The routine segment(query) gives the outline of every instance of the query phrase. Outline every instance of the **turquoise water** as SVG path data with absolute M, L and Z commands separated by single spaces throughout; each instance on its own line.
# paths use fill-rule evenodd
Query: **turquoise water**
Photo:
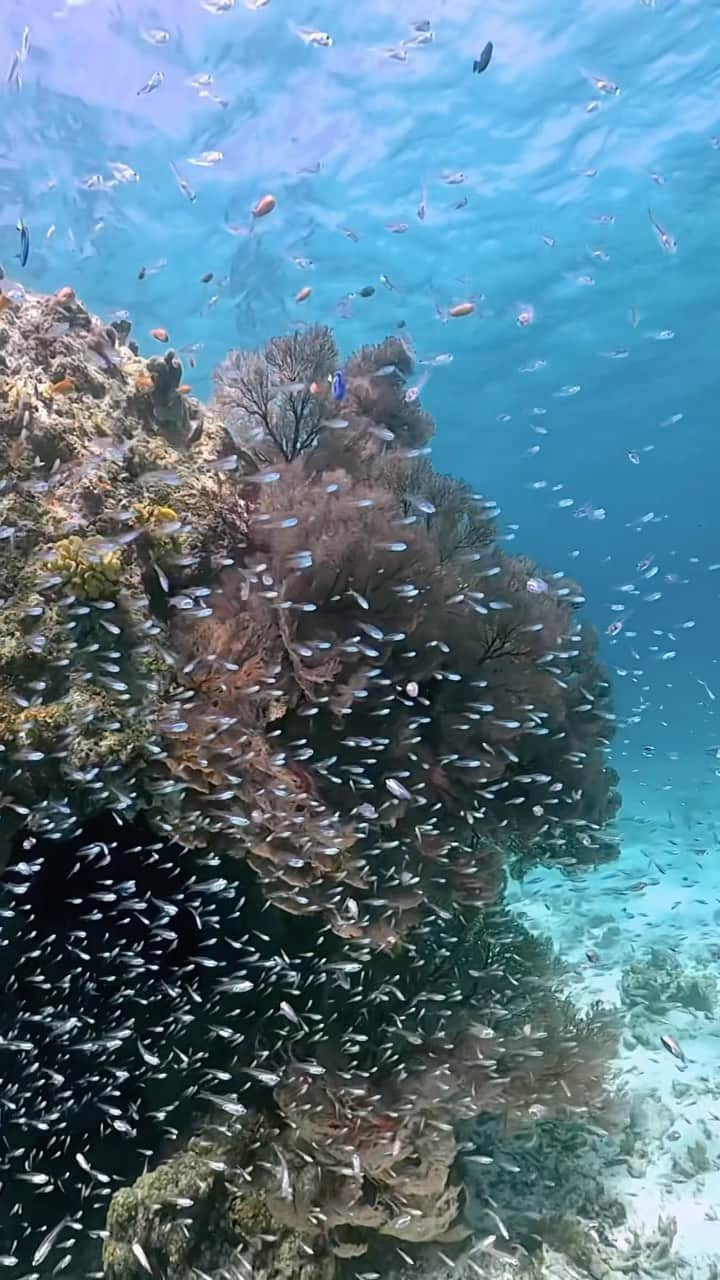
M 720 682 L 716 641 L 720 568 L 715 388 L 720 337 L 716 205 L 720 189 L 720 74 L 716 53 L 717 3 L 630 0 L 582 3 L 361 0 L 353 5 L 272 0 L 259 8 L 175 0 L 165 6 L 76 0 L 5 1 L 0 34 L 0 67 L 8 67 L 0 117 L 0 257 L 6 276 L 39 293 L 71 285 L 89 309 L 107 320 L 127 313 L 144 356 L 158 352 L 150 330 L 165 327 L 197 397 L 210 398 L 212 370 L 230 347 L 253 347 L 306 322 L 332 325 L 343 353 L 400 331 L 421 361 L 453 356 L 425 369 L 422 403 L 437 423 L 432 462 L 498 502 L 503 544 L 581 580 L 615 688 L 618 734 L 612 751 L 624 798 L 619 862 L 570 882 L 555 873 L 536 873 L 510 894 L 534 925 L 549 930 L 572 965 L 578 998 L 617 1000 L 620 970 L 637 953 L 656 943 L 707 965 L 716 936 Z M 662 1210 L 682 1216 L 681 1246 L 707 1266 L 720 1257 L 720 1230 L 706 1220 L 719 1191 L 712 1179 L 683 1187 L 689 1211 L 659 1155 L 642 1183 L 644 1223 Z M 700 1112 L 714 1142 L 713 1069 L 717 1051 L 713 1017 L 681 1007 L 671 1027 L 687 1050 L 695 1111 L 676 1123 L 692 1126 Z M 626 1045 L 620 1069 L 671 1095 L 675 1065 L 661 1047 Z M 27 266 L 17 262 L 19 218 L 31 236 Z M 269 192 L 277 199 L 271 215 L 253 220 L 251 210 Z M 471 66 L 490 39 L 494 57 L 480 76 Z M 333 42 L 303 40 L 296 28 L 330 34 Z M 448 309 L 470 299 L 474 313 L 450 318 Z M 6 1222 L 6 1248 L 25 1230 Z M 28 26 L 28 54 L 12 68 Z M 35 1213 L 33 1246 L 47 1222 Z
M 32 247 L 23 282 L 48 291 L 71 280 L 88 306 L 105 316 L 127 309 L 145 351 L 152 326 L 166 326 L 175 346 L 202 343 L 188 377 L 201 397 L 209 391 L 211 370 L 230 344 L 253 346 L 300 320 L 334 322 L 345 351 L 405 324 L 421 357 L 451 352 L 453 365 L 433 370 L 422 400 L 440 423 L 433 454 L 437 467 L 457 470 L 501 503 L 504 517 L 542 561 L 580 573 L 598 626 L 613 622 L 612 605 L 624 605 L 638 640 L 622 635 L 608 650 L 616 667 L 644 672 L 617 680 L 622 717 L 640 716 L 621 739 L 626 776 L 641 786 L 690 786 L 698 772 L 713 781 L 702 750 L 714 744 L 713 707 L 698 679 L 714 684 L 712 629 L 717 589 L 709 566 L 718 556 L 714 495 L 712 386 L 717 341 L 712 210 L 719 169 L 717 83 L 706 3 L 557 6 L 547 15 L 534 3 L 505 6 L 383 4 L 295 9 L 276 0 L 253 12 L 240 3 L 216 14 L 188 0 L 169 6 L 35 3 L 21 93 L 7 91 L 3 110 L 2 258 L 11 272 L 20 215 L 30 227 Z M 9 67 L 26 19 L 25 7 L 8 5 L 0 54 Z M 475 316 L 443 325 L 436 312 L 471 295 L 478 299 Z M 247 237 L 251 207 L 269 190 L 278 208 Z M 290 29 L 290 23 L 331 34 L 332 48 L 308 46 Z M 677 253 L 664 253 L 649 222 L 648 209 L 677 241 Z M 471 64 L 489 38 L 496 48 L 488 71 L 473 76 Z M 339 300 L 369 284 L 376 293 L 350 302 L 348 319 L 336 317 Z M 635 566 L 649 557 L 661 572 L 646 587 Z M 191 204 L 176 187 L 173 162 L 198 196 Z M 209 149 L 224 156 L 209 169 L 187 163 Z M 130 166 L 140 179 L 111 184 L 116 163 Z M 421 20 L 430 21 L 435 40 L 412 47 Z M 156 92 L 137 94 L 156 70 L 165 77 Z M 167 43 L 150 45 L 141 32 L 166 29 Z M 618 95 L 597 92 L 592 76 L 617 85 Z M 607 512 L 603 521 L 577 518 L 586 506 Z M 517 326 L 524 303 L 534 308 L 534 324 Z M 211 74 L 205 97 L 188 80 Z M 301 307 L 293 298 L 308 283 L 314 293 Z M 696 626 L 666 640 L 666 633 L 692 620 Z M 640 587 L 639 597 L 618 592 L 623 583 Z M 656 750 L 653 762 L 639 756 L 646 743 Z M 427 217 L 416 217 L 424 191 Z M 461 186 L 442 180 L 462 172 Z M 105 185 L 85 189 L 96 174 Z

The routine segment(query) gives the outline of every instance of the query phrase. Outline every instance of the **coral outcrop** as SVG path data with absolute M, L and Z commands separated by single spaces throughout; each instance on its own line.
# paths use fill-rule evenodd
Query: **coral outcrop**
M 509 1134 L 527 1132 L 528 1127 L 557 1116 L 558 1146 L 567 1145 L 563 1171 L 587 1161 L 587 1140 L 579 1156 L 572 1149 L 575 1120 L 600 1107 L 619 1030 L 612 1015 L 598 1007 L 581 1017 L 562 993 L 560 965 L 549 947 L 523 930 L 512 916 L 495 908 L 489 918 L 476 909 L 413 931 L 400 958 L 378 954 L 363 967 L 339 961 L 345 980 L 340 991 L 331 983 L 319 1007 L 305 1003 L 293 1034 L 291 1062 L 280 1066 L 283 1053 L 267 1038 L 257 1043 L 253 1074 L 272 1090 L 270 1109 L 276 1128 L 253 1158 L 242 1157 L 242 1183 L 251 1198 L 260 1195 L 267 1220 L 265 1235 L 288 1234 L 318 1257 L 365 1257 L 368 1268 L 381 1270 L 396 1258 L 395 1245 L 407 1250 L 435 1242 L 458 1245 L 482 1219 L 478 1206 L 495 1203 L 502 1182 L 497 1165 L 486 1174 L 477 1160 L 502 1161 Z M 537 1233 L 551 1211 L 538 1200 L 534 1213 L 527 1198 L 510 1223 L 518 1243 Z M 131 1197 L 150 1197 L 153 1225 L 138 1236 L 147 1252 L 157 1247 L 156 1183 L 141 1179 Z M 127 1252 L 129 1235 L 113 1210 L 106 1256 L 120 1256 L 140 1274 Z M 243 1146 L 246 1120 L 221 1117 L 233 1149 Z M 456 1131 L 461 1119 L 482 1121 L 483 1130 Z M 182 1153 L 170 1164 L 173 1180 L 186 1166 Z M 210 1232 L 211 1244 L 233 1231 L 225 1225 Z M 475 1209 L 465 1216 L 469 1172 Z M 230 1212 L 225 1196 L 219 1212 L 223 1221 Z M 195 1171 L 198 1146 L 191 1144 L 191 1165 Z M 503 1123 L 492 1133 L 493 1116 Z M 572 1207 L 566 1193 L 562 1210 Z M 224 1161 L 232 1169 L 238 1157 Z
M 682 959 L 675 953 L 660 947 L 651 947 L 647 952 L 635 958 L 623 968 L 621 987 L 622 1002 L 632 1010 L 641 1009 L 650 1017 L 663 1018 L 676 1009 L 713 1015 L 717 1001 L 717 981 L 711 969 Z
M 160 832 L 191 844 L 224 846 L 249 860 L 275 906 L 295 914 L 319 913 L 339 935 L 374 943 L 403 933 L 434 901 L 487 902 L 499 893 L 501 845 L 512 831 L 570 864 L 608 854 L 601 828 L 616 809 L 614 778 L 602 756 L 612 728 L 607 680 L 595 657 L 593 635 L 573 617 L 582 597 L 574 584 L 500 551 L 494 541 L 492 504 L 432 469 L 425 455 L 433 423 L 406 389 L 411 357 L 397 338 L 357 352 L 345 365 L 345 399 L 335 402 L 328 379 L 339 360 L 328 329 L 275 340 L 262 353 L 233 353 L 217 373 L 216 414 L 182 393 L 180 364 L 173 352 L 145 363 L 129 343 L 126 323 L 109 327 L 90 317 L 69 289 L 51 298 L 30 298 L 0 314 L 0 428 L 3 636 L 0 652 L 0 726 L 5 747 L 0 778 L 4 824 L 11 832 L 20 817 L 34 832 L 67 835 L 93 811 L 145 812 Z
M 630 961 L 623 969 L 620 987 L 622 1002 L 627 1011 L 627 1028 L 634 1041 L 648 1048 L 656 1048 L 670 1021 L 680 1013 L 710 1018 L 716 1009 L 718 992 L 716 978 L 711 968 L 655 945 Z
M 223 1093 L 204 1087 L 198 1094 L 220 1111 L 221 1154 L 203 1137 L 113 1200 L 104 1259 L 109 1277 L 140 1276 L 154 1260 L 178 1278 L 225 1263 L 205 1258 L 205 1241 L 246 1252 L 257 1276 L 304 1275 L 306 1255 L 329 1277 L 337 1261 L 463 1240 L 465 1195 L 457 1123 L 496 1116 L 510 1131 L 550 1117 L 578 1117 L 600 1103 L 617 1039 L 616 1021 L 599 1006 L 581 1015 L 565 997 L 558 961 L 501 906 L 505 867 L 552 860 L 568 870 L 614 855 L 604 828 L 617 809 L 614 774 L 604 759 L 614 723 L 607 677 L 597 658 L 594 634 L 576 616 L 584 600 L 576 583 L 498 549 L 492 502 L 433 470 L 427 454 L 434 427 L 411 386 L 412 356 L 397 338 L 358 351 L 342 367 L 330 331 L 320 327 L 275 340 L 259 353 L 232 353 L 217 372 L 214 406 L 207 411 L 188 393 L 177 354 L 143 361 L 124 322 L 104 326 L 67 290 L 0 310 L 0 606 L 0 833 L 5 843 L 78 840 L 97 814 L 214 858 L 232 858 L 240 886 L 232 973 L 219 979 L 212 1003 L 232 996 L 241 1028 L 212 1027 L 233 1048 Z

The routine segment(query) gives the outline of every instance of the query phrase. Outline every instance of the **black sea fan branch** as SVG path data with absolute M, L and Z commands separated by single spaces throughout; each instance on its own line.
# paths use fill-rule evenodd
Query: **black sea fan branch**
M 237 442 L 250 450 L 263 465 L 276 461 L 290 462 L 315 448 L 331 403 L 328 382 L 338 358 L 332 334 L 326 327 L 314 327 L 290 336 L 271 340 L 261 352 L 232 351 L 216 370 L 214 406 Z

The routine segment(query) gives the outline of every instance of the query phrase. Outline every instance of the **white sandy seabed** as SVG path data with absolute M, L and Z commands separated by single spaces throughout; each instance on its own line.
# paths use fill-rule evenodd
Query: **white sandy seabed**
M 531 927 L 550 936 L 571 968 L 570 994 L 579 1005 L 595 1000 L 619 1006 L 622 969 L 635 959 L 647 958 L 650 947 L 674 955 L 683 967 L 719 982 L 714 1012 L 699 1012 L 676 1006 L 648 1024 L 649 1032 L 640 1044 L 627 1026 L 619 1056 L 616 1085 L 642 1113 L 644 1159 L 627 1161 L 608 1172 L 607 1186 L 620 1197 L 627 1211 L 627 1225 L 618 1234 L 619 1243 L 635 1229 L 649 1236 L 660 1218 L 673 1218 L 678 1226 L 672 1253 L 686 1264 L 679 1273 L 697 1280 L 715 1280 L 720 1271 L 720 868 L 720 814 L 690 818 L 680 805 L 676 811 L 664 809 L 655 821 L 645 806 L 640 817 L 623 817 L 616 826 L 622 852 L 617 862 L 570 880 L 554 872 L 536 872 L 511 890 L 511 898 Z M 671 1034 L 682 1048 L 686 1062 L 677 1061 L 661 1044 L 661 1034 Z

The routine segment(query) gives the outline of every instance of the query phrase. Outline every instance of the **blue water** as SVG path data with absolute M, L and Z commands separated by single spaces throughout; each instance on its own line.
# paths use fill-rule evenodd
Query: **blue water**
M 34 0 L 22 92 L 5 92 L 0 130 L 3 163 L 0 253 L 10 271 L 20 215 L 30 227 L 33 247 L 23 281 L 45 291 L 71 281 L 88 306 L 105 316 L 127 309 L 144 351 L 153 326 L 168 326 L 174 346 L 203 343 L 190 379 L 198 395 L 209 392 L 211 370 L 230 344 L 253 346 L 301 320 L 334 322 L 345 350 L 405 324 L 421 357 L 450 351 L 454 364 L 435 370 L 422 398 L 439 423 L 433 459 L 498 499 L 519 543 L 552 567 L 578 570 L 599 627 L 612 623 L 618 603 L 633 617 L 607 655 L 615 666 L 644 673 L 618 678 L 619 715 L 643 708 L 617 744 L 627 772 L 644 786 L 685 785 L 700 772 L 714 783 L 703 752 L 718 736 L 712 702 L 697 680 L 716 681 L 713 627 L 719 581 L 707 567 L 720 555 L 715 497 L 713 383 L 719 334 L 713 208 L 720 181 L 718 70 L 710 28 L 719 6 L 705 3 L 536 4 L 406 3 L 292 6 L 277 0 L 254 12 L 241 4 L 217 14 L 190 0 L 162 6 Z M 0 38 L 0 61 L 9 67 L 27 18 L 27 6 L 7 3 Z M 89 191 L 82 184 L 120 161 L 140 179 Z M 435 312 L 469 296 L 479 299 L 475 316 L 443 324 Z M 251 208 L 269 190 L 278 208 L 248 236 Z M 291 31 L 291 23 L 332 34 L 332 48 L 308 46 Z M 391 58 L 425 18 L 437 38 Z M 677 242 L 676 254 L 664 253 L 650 225 L 648 209 Z M 483 76 L 472 75 L 472 62 L 489 38 L 495 43 L 493 61 Z M 341 297 L 368 285 L 377 293 L 351 301 L 349 319 L 335 315 Z M 649 556 L 660 572 L 650 585 L 639 581 L 636 564 Z M 209 169 L 187 163 L 205 150 L 220 150 L 224 158 Z M 198 196 L 191 204 L 176 187 L 172 161 Z M 141 33 L 156 27 L 169 31 L 168 42 L 153 46 Z M 214 77 L 205 97 L 187 81 L 205 72 Z M 586 503 L 606 511 L 604 520 L 576 518 Z M 137 94 L 155 70 L 165 77 L 156 92 Z M 522 328 L 515 320 L 526 302 L 535 310 L 534 323 Z M 592 75 L 617 85 L 617 95 L 597 91 Z M 302 308 L 293 299 L 305 283 L 314 291 Z M 617 592 L 627 582 L 641 585 L 639 598 Z M 167 266 L 139 281 L 138 272 L 164 261 Z M 313 267 L 299 270 L 290 257 L 312 258 Z M 656 750 L 653 762 L 638 754 L 646 743 Z M 427 217 L 415 215 L 425 190 Z M 459 170 L 461 186 L 442 181 Z
M 354 5 L 275 0 L 254 11 L 239 0 L 225 12 L 211 12 L 197 0 L 167 0 L 166 6 L 108 0 L 5 0 L 0 28 L 0 68 L 9 68 L 27 23 L 30 41 L 20 89 L 3 85 L 0 118 L 0 258 L 7 274 L 42 292 L 71 284 L 88 307 L 107 319 L 127 311 L 143 353 L 157 351 L 149 330 L 164 325 L 175 349 L 200 344 L 185 375 L 201 399 L 210 396 L 212 370 L 230 346 L 253 347 L 306 321 L 332 324 L 344 353 L 402 327 L 421 359 L 448 352 L 454 361 L 433 370 L 421 399 L 438 423 L 432 461 L 498 501 L 507 545 L 580 578 L 614 679 L 619 726 L 613 760 L 620 771 L 626 814 L 682 831 L 714 848 L 719 762 L 708 752 L 720 739 L 717 629 L 720 562 L 716 388 L 720 339 L 718 220 L 720 191 L 720 74 L 716 36 L 720 5 L 709 0 L 579 0 L 486 0 L 359 0 Z M 547 899 L 569 898 L 553 917 L 558 937 L 579 893 L 583 913 L 614 902 L 614 886 L 647 864 L 647 847 L 638 854 L 629 829 L 621 864 L 572 888 L 560 880 Z M 658 928 L 672 938 L 673 889 L 631 927 L 633 944 Z M 697 937 L 711 934 L 716 881 L 705 859 L 706 905 L 688 916 Z M 666 864 L 667 879 L 680 893 L 687 868 L 681 847 Z M 16 261 L 19 217 L 29 228 L 32 249 L 24 271 Z M 250 210 L 269 191 L 278 199 L 274 213 L 253 225 Z M 294 25 L 331 34 L 332 48 L 304 44 Z M 471 66 L 488 40 L 495 42 L 492 63 L 481 76 Z M 446 319 L 442 312 L 467 298 L 476 301 L 473 316 Z M 667 253 L 653 230 L 648 210 L 678 245 Z M 113 181 L 112 164 L 129 166 L 139 180 Z M 424 19 L 436 34 L 428 44 L 412 44 Z M 178 189 L 171 163 L 194 189 L 193 202 Z M 209 149 L 223 154 L 208 168 L 190 162 Z M 168 41 L 153 45 L 142 32 L 166 28 Z M 164 78 L 155 92 L 138 93 L 157 70 Z M 600 92 L 591 77 L 614 83 L 619 93 Z M 205 97 L 189 80 L 211 74 Z M 304 284 L 313 288 L 306 303 L 294 302 Z M 369 285 L 374 295 L 347 299 Z

